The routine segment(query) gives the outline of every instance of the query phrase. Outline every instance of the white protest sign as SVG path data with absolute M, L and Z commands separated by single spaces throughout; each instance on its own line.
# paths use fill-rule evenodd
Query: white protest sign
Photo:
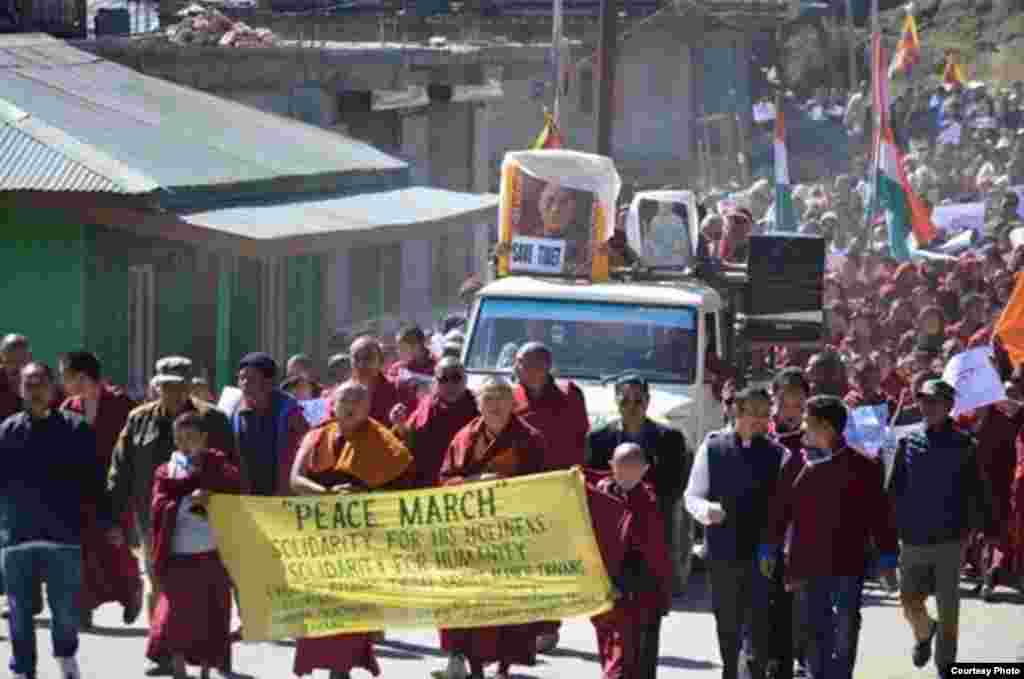
M 1020 227 L 1009 231 L 1008 237 L 1013 248 L 1016 248 L 1024 245 L 1024 227 Z
M 971 127 L 978 129 L 994 129 L 998 127 L 998 122 L 994 117 L 988 116 L 981 116 L 973 119 L 970 123 Z
M 302 407 L 303 413 L 308 424 L 312 427 L 319 425 L 327 418 L 328 412 L 328 400 L 323 398 L 310 399 L 299 401 L 300 406 Z
M 851 410 L 844 435 L 849 445 L 863 452 L 870 457 L 877 457 L 879 452 L 885 444 L 888 432 L 888 422 L 889 418 L 888 405 L 882 405 L 858 407 Z
M 237 408 L 241 401 L 243 396 L 241 390 L 233 386 L 225 386 L 222 391 L 216 408 L 230 417 Z
M 976 231 L 972 229 L 968 229 L 940 246 L 937 249 L 946 254 L 957 254 L 970 248 L 975 236 Z
M 511 249 L 510 271 L 553 274 L 561 274 L 564 268 L 566 245 L 565 239 L 555 239 L 520 236 L 516 236 L 512 238 Z
M 754 121 L 758 123 L 772 121 L 776 118 L 776 110 L 774 104 L 770 102 L 757 102 L 753 107 L 753 113 Z
M 1006 400 L 1006 393 L 1004 385 L 990 359 L 992 352 L 991 347 L 979 347 L 956 355 L 951 358 L 943 373 L 943 380 L 954 387 L 957 393 L 953 412 L 954 416 L 988 405 Z
M 940 145 L 959 145 L 961 140 L 962 126 L 958 123 L 952 123 L 943 129 L 937 136 L 937 143 Z
M 949 233 L 959 233 L 965 230 L 980 230 L 984 227 L 985 207 L 985 202 L 973 202 L 975 203 L 941 205 L 934 207 L 932 214 L 932 221 L 939 228 Z

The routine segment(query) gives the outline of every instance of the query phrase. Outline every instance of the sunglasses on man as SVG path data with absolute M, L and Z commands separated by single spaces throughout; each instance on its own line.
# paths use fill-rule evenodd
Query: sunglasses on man
M 452 372 L 450 373 L 442 373 L 437 379 L 438 383 L 445 384 L 459 383 L 465 380 L 465 374 L 462 372 Z

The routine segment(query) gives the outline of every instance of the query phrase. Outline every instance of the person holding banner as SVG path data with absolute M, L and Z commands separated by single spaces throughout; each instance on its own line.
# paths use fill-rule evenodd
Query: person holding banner
M 480 415 L 458 432 L 447 450 L 440 474 L 440 483 L 445 486 L 534 474 L 543 471 L 548 448 L 543 435 L 514 412 L 517 406 L 513 388 L 503 377 L 495 376 L 486 379 L 476 394 Z M 494 679 L 508 679 L 511 664 L 534 665 L 536 656 L 536 639 L 535 624 L 445 630 L 443 644 L 450 653 L 448 679 L 465 679 L 467 660 L 472 679 L 483 679 L 485 664 L 498 662 L 498 671 Z
M 202 666 L 201 679 L 208 679 L 212 667 L 225 674 L 230 671 L 231 582 L 217 552 L 216 541 L 205 513 L 205 505 L 210 492 L 237 493 L 241 490 L 240 469 L 222 452 L 208 449 L 207 422 L 195 411 L 187 411 L 174 419 L 173 434 L 178 449 L 156 470 L 152 495 L 153 568 L 162 585 L 153 618 L 150 623 L 146 656 L 156 662 L 171 656 L 174 679 L 187 679 L 186 663 Z
M 370 417 L 380 423 L 390 423 L 390 415 L 395 405 L 402 403 L 411 409 L 415 402 L 410 400 L 409 395 L 403 396 L 395 382 L 387 378 L 383 371 L 384 361 L 384 353 L 379 341 L 372 337 L 362 336 L 353 341 L 350 347 L 352 366 L 351 380 L 364 386 L 370 395 L 371 403 Z
M 552 375 L 553 359 L 551 350 L 540 342 L 528 342 L 517 350 L 514 367 L 519 384 L 515 390 L 517 414 L 543 434 L 548 444 L 547 456 L 544 462 L 544 471 L 565 470 L 584 462 L 587 435 L 589 431 L 589 420 L 582 390 L 571 381 L 560 385 Z M 538 652 L 546 652 L 556 648 L 559 640 L 560 621 L 537 623 Z
M 371 395 L 365 385 L 351 381 L 339 386 L 332 395 L 332 418 L 308 433 L 302 442 L 291 473 L 291 490 L 298 495 L 337 495 L 401 489 L 411 486 L 413 459 L 407 447 L 384 425 L 370 417 Z M 302 677 L 318 669 L 329 669 L 331 679 L 349 679 L 351 669 L 360 667 L 378 677 L 380 670 L 374 651 L 372 633 L 351 633 L 297 640 L 293 672 Z

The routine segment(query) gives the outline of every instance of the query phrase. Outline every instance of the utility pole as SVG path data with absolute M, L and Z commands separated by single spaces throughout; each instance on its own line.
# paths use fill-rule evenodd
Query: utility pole
M 611 157 L 612 139 L 612 130 L 615 112 L 614 107 L 615 78 L 617 55 L 617 34 L 618 0 L 601 0 L 600 41 L 598 51 L 598 59 L 600 67 L 599 94 L 597 104 L 597 120 L 596 151 L 598 155 Z
M 852 92 L 858 87 L 857 74 L 857 57 L 856 38 L 853 11 L 853 0 L 846 0 L 846 30 L 848 54 L 849 91 Z

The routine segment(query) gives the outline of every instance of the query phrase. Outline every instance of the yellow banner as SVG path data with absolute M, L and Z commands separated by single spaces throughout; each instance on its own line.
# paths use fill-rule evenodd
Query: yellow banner
M 611 608 L 611 587 L 593 532 L 581 471 L 563 471 L 518 478 L 417 491 L 306 497 L 264 497 L 217 495 L 211 499 L 209 514 L 223 561 L 239 591 L 245 639 L 261 641 L 393 628 L 436 627 L 463 628 L 522 623 L 596 614 Z

